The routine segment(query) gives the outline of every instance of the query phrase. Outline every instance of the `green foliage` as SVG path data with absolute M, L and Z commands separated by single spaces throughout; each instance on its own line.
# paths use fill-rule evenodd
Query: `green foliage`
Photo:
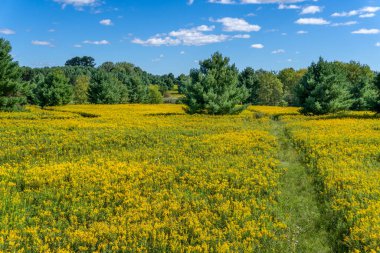
M 89 102 L 96 104 L 122 104 L 128 102 L 128 90 L 126 86 L 113 75 L 104 71 L 99 71 L 92 76 L 90 85 L 89 94 Z
M 375 100 L 372 105 L 371 109 L 377 112 L 380 112 L 380 72 L 376 77 L 374 83 L 376 89 L 376 93 Z
M 95 67 L 95 62 L 94 58 L 88 56 L 84 56 L 82 57 L 75 57 L 67 61 L 66 60 L 65 66 L 74 66 L 91 67 Z
M 376 91 L 373 82 L 375 75 L 368 65 L 362 65 L 357 62 L 352 61 L 349 63 L 339 63 L 345 71 L 348 80 L 350 84 L 349 90 L 353 100 L 353 105 L 349 108 L 352 110 L 366 110 L 370 109 L 371 105 L 376 98 Z
M 265 71 L 261 71 L 258 75 L 258 80 L 259 86 L 257 92 L 257 99 L 256 104 L 263 105 L 269 105 L 273 106 L 284 105 L 284 101 L 282 100 L 283 94 L 283 86 L 281 82 L 274 73 Z
M 145 103 L 147 98 L 148 92 L 148 88 L 147 86 L 143 84 L 142 80 L 137 76 L 132 76 L 126 84 L 127 84 L 128 90 L 130 94 L 129 98 L 131 103 Z
M 321 57 L 317 63 L 312 63 L 307 72 L 301 81 L 297 91 L 299 101 L 302 108 L 301 112 L 305 114 L 321 115 L 331 113 L 347 110 L 352 106 L 353 102 L 350 95 L 349 90 L 350 85 L 342 67 L 335 63 L 324 61 Z
M 287 68 L 282 70 L 281 70 L 278 75 L 279 80 L 282 82 L 283 86 L 283 99 L 288 105 L 292 106 L 296 106 L 298 105 L 298 101 L 296 91 L 296 89 L 299 83 L 306 72 L 307 71 L 306 69 L 302 69 L 297 71 L 292 68 Z
M 178 93 L 183 94 L 185 90 L 186 84 L 190 81 L 190 77 L 184 74 L 182 74 L 178 76 L 176 81 L 178 85 Z
M 239 76 L 239 85 L 246 88 L 248 90 L 249 94 L 249 95 L 245 102 L 253 104 L 257 104 L 259 83 L 258 77 L 255 71 L 250 67 L 248 67 L 242 71 Z
M 16 111 L 23 110 L 24 105 L 28 102 L 25 96 L 25 92 L 26 86 L 20 80 L 21 76 L 21 72 L 18 66 L 18 63 L 13 61 L 13 59 L 10 53 L 12 49 L 10 43 L 5 40 L 0 38 L 0 111 Z
M 162 104 L 163 102 L 163 97 L 159 90 L 159 86 L 157 85 L 150 85 L 148 91 L 148 96 L 147 103 L 152 104 Z
M 56 106 L 65 105 L 71 102 L 72 94 L 72 87 L 69 85 L 68 80 L 65 76 L 63 72 L 59 70 L 55 70 L 47 75 L 46 78 L 40 77 L 39 78 L 35 92 L 36 100 L 37 104 L 43 108 L 46 106 Z
M 190 72 L 191 80 L 186 86 L 184 102 L 187 106 L 186 112 L 190 114 L 201 113 L 217 115 L 230 114 L 235 114 L 239 113 L 245 109 L 247 105 L 238 105 L 245 101 L 248 96 L 247 88 L 238 86 L 238 71 L 235 65 L 229 65 L 229 58 L 223 56 L 217 52 L 211 56 L 211 58 L 200 62 L 200 69 L 195 69 Z
M 90 78 L 87 76 L 86 76 L 82 75 L 84 76 L 79 76 L 76 80 L 74 87 L 73 98 L 73 102 L 77 104 L 84 104 L 88 102 L 88 96 L 90 84 Z

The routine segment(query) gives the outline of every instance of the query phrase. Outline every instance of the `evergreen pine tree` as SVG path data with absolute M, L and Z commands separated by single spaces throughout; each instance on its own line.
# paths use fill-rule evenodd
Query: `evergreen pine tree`
M 184 102 L 187 106 L 186 112 L 190 114 L 201 113 L 217 115 L 230 114 L 235 114 L 239 113 L 245 109 L 248 105 L 240 105 L 248 98 L 248 90 L 244 87 L 238 85 L 238 71 L 235 65 L 229 65 L 229 58 L 223 56 L 217 52 L 211 56 L 211 58 L 200 62 L 200 68 L 192 70 L 190 74 L 191 80 L 186 86 Z
M 312 63 L 307 72 L 302 79 L 299 85 L 297 93 L 300 104 L 302 108 L 301 112 L 305 114 L 322 115 L 322 114 L 333 113 L 349 109 L 353 102 L 349 90 L 349 83 L 343 70 L 338 64 L 324 61 L 321 57 L 317 63 Z
M 11 51 L 11 46 L 9 42 L 1 38 L 0 39 L 0 110 L 5 111 L 13 111 L 22 110 L 24 106 L 27 102 L 24 92 L 25 87 L 21 81 L 21 72 L 18 66 L 18 63 L 13 61 L 13 59 L 10 53 Z
M 65 76 L 62 71 L 56 70 L 50 72 L 44 80 L 37 85 L 36 90 L 36 95 L 37 103 L 43 108 L 46 106 L 58 106 L 67 104 L 71 102 L 72 94 L 72 87 L 69 85 L 68 80 Z

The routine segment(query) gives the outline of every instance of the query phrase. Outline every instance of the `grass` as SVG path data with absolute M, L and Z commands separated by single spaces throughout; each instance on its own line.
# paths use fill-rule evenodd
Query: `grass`
M 312 177 L 307 171 L 304 165 L 299 161 L 299 157 L 289 140 L 284 130 L 283 123 L 278 121 L 273 121 L 272 134 L 278 137 L 279 145 L 279 151 L 278 155 L 281 162 L 281 166 L 287 169 L 280 181 L 280 192 L 277 213 L 278 217 L 288 226 L 288 236 L 287 245 L 282 246 L 288 249 L 288 252 L 301 252 L 310 253 L 314 252 L 323 253 L 332 252 L 328 239 L 328 233 L 323 224 L 323 218 L 320 212 Z

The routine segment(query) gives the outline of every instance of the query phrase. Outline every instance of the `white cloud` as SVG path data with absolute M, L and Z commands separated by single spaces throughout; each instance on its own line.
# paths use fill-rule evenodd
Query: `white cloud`
M 210 3 L 226 4 L 235 4 L 236 2 L 232 0 L 209 0 Z
M 251 48 L 260 49 L 264 48 L 264 45 L 262 44 L 253 44 L 252 43 Z
M 43 46 L 54 47 L 53 43 L 52 45 L 51 42 L 45 41 L 44 41 L 35 40 L 31 42 L 33 46 L 34 45 L 39 46 Z
M 240 2 L 244 4 L 285 4 L 298 3 L 303 2 L 306 0 L 241 0 Z
M 109 45 L 110 43 L 110 42 L 106 40 L 94 41 L 86 40 L 82 42 L 85 44 L 100 45 Z
M 380 47 L 380 42 L 378 42 L 374 45 L 377 47 Z
M 54 29 L 50 29 L 47 31 L 52 33 L 57 31 Z
M 188 29 L 181 29 L 173 31 L 168 34 L 158 34 L 145 40 L 137 38 L 133 39 L 131 43 L 147 46 L 175 46 L 179 45 L 192 46 L 200 46 L 209 44 L 220 43 L 228 40 L 237 39 L 246 39 L 251 37 L 247 34 L 240 34 L 231 36 L 223 34 L 209 34 L 216 28 L 213 26 L 209 26 L 204 25 Z
M 225 17 L 214 21 L 215 22 L 222 23 L 223 25 L 223 30 L 229 32 L 234 32 L 238 31 L 247 32 L 255 32 L 260 31 L 261 27 L 257 25 L 253 25 L 248 23 L 246 20 L 238 18 Z
M 355 25 L 359 22 L 355 21 L 347 21 L 349 22 L 339 23 L 334 23 L 330 26 L 336 27 L 341 26 L 348 26 Z
M 371 18 L 376 16 L 376 14 L 374 13 L 365 13 L 367 14 L 363 14 L 359 15 L 359 18 Z
M 187 3 L 188 5 L 192 5 L 194 2 L 194 0 L 188 0 Z
M 72 47 L 78 48 L 82 48 L 83 46 L 79 44 L 76 44 Z
M 285 53 L 285 50 L 283 49 L 280 49 L 272 51 L 272 54 L 281 54 Z
M 163 37 L 165 38 L 159 37 L 153 37 L 146 40 L 143 40 L 136 38 L 132 40 L 132 43 L 137 44 L 148 46 L 160 46 L 164 45 L 171 46 L 182 44 L 180 40 L 169 37 Z
M 239 4 L 237 3 L 244 4 L 284 4 L 288 4 L 304 2 L 307 0 L 239 0 L 241 1 L 235 0 L 209 0 L 208 2 L 212 3 L 223 4 Z
M 56 2 L 62 5 L 62 8 L 64 8 L 68 5 L 71 5 L 75 7 L 75 8 L 79 8 L 87 6 L 94 6 L 99 4 L 101 3 L 97 0 L 54 0 L 54 2 Z
M 111 19 L 104 19 L 99 22 L 100 24 L 105 26 L 109 26 L 113 25 L 113 24 Z
M 296 24 L 305 25 L 325 25 L 330 24 L 330 22 L 322 18 L 300 18 L 295 22 Z
M 297 5 L 292 4 L 288 5 L 282 3 L 278 5 L 280 6 L 277 8 L 281 10 L 284 9 L 300 9 L 301 7 Z
M 248 34 L 236 34 L 238 35 L 234 35 L 233 38 L 242 39 L 248 39 L 252 37 Z
M 332 17 L 345 17 L 358 16 L 362 18 L 365 18 L 374 17 L 376 12 L 380 11 L 380 7 L 376 7 L 368 6 L 370 7 L 365 7 L 361 9 L 349 11 L 350 12 L 336 12 L 332 14 Z
M 308 34 L 310 32 L 301 30 L 296 32 L 298 33 L 296 34 L 300 34 L 300 35 L 304 34 Z
M 317 13 L 322 12 L 322 8 L 318 6 L 310 6 L 303 8 L 301 13 L 302 15 L 309 14 L 313 14 Z
M 380 30 L 378 29 L 361 29 L 359 30 L 353 31 L 352 34 L 379 34 L 380 32 Z
M 3 28 L 5 29 L 0 29 L 0 34 L 7 35 L 11 35 L 15 34 L 15 31 L 12 30 L 7 28 Z
M 180 54 L 183 55 L 185 54 L 185 51 L 181 51 Z

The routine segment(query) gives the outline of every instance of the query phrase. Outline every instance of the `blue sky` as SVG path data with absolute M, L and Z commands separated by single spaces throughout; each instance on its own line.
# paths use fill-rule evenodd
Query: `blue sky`
M 250 66 L 256 69 L 277 70 L 287 67 L 301 68 L 306 67 L 321 56 L 329 60 L 339 60 L 344 61 L 355 60 L 369 65 L 375 70 L 380 70 L 380 0 L 210 0 L 32 0 L 0 0 L 0 36 L 12 42 L 14 58 L 22 65 L 36 67 L 62 65 L 70 57 L 88 55 L 94 57 L 99 64 L 105 61 L 128 61 L 154 74 L 162 74 L 171 72 L 175 74 L 188 73 L 190 69 L 198 66 L 198 61 L 209 57 L 213 52 L 218 51 L 231 58 L 232 62 L 240 69 Z

